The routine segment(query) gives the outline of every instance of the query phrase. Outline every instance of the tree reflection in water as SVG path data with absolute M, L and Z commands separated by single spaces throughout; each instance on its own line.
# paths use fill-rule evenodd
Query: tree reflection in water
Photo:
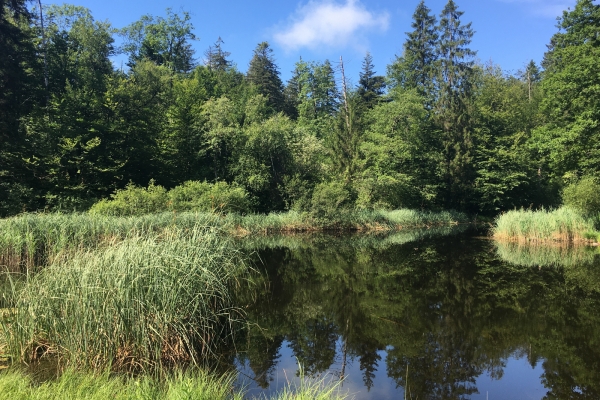
M 529 261 L 536 257 L 529 248 L 519 257 L 518 249 L 497 247 L 492 241 L 473 238 L 469 233 L 440 236 L 422 232 L 404 233 L 396 237 L 345 237 L 271 238 L 269 245 L 258 252 L 265 271 L 257 293 L 247 296 L 249 325 L 246 340 L 238 345 L 240 359 L 247 361 L 261 387 L 268 387 L 277 367 L 280 346 L 286 341 L 308 375 L 319 375 L 342 362 L 342 375 L 346 360 L 358 360 L 365 390 L 371 389 L 378 374 L 386 374 L 413 399 L 462 399 L 479 392 L 475 380 L 484 373 L 502 381 L 507 358 L 515 355 L 525 357 L 533 367 L 541 362 L 544 372 L 540 382 L 547 388 L 546 399 L 599 399 L 600 395 L 600 268 L 595 254 L 570 254 L 564 249 L 556 250 L 557 259 L 549 263 L 549 250 L 539 257 L 545 264 Z M 569 263 L 561 266 L 561 258 Z

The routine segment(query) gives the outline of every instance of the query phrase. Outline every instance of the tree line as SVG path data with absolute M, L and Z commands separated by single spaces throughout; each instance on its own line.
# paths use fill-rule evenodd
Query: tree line
M 498 65 L 476 63 L 476 52 L 470 46 L 474 31 L 453 0 L 449 0 L 438 17 L 421 0 L 416 9 L 400 55 L 387 67 L 385 75 L 378 75 L 370 53 L 365 56 L 357 85 L 349 85 L 342 62 L 298 60 L 288 82 L 283 83 L 272 48 L 266 41 L 257 45 L 245 74 L 234 65 L 220 37 L 198 60 L 191 44 L 196 39 L 189 13 L 167 10 L 164 17 L 147 15 L 121 30 L 94 19 L 88 9 L 71 5 L 47 5 L 28 8 L 25 0 L 0 0 L 0 216 L 38 210 L 83 210 L 127 185 L 147 186 L 151 182 L 169 189 L 189 181 L 223 182 L 245 191 L 255 212 L 309 210 L 326 204 L 337 209 L 392 208 L 452 209 L 489 215 L 517 207 L 553 206 L 560 203 L 562 189 L 583 179 L 600 179 L 600 74 L 600 7 L 591 0 L 581 0 L 558 19 L 558 32 L 551 37 L 541 66 L 532 61 L 516 74 L 506 74 Z M 120 52 L 129 58 L 126 67 L 114 68 L 110 58 Z M 115 46 L 117 35 L 124 44 Z

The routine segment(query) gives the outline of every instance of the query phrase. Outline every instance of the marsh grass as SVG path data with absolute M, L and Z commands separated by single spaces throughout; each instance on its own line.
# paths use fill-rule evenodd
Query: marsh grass
M 16 217 L 0 220 L 0 266 L 13 272 L 34 272 L 45 266 L 61 259 L 68 259 L 73 253 L 112 246 L 129 238 L 160 234 L 169 230 L 191 231 L 197 227 L 214 228 L 223 235 L 244 236 L 260 234 L 311 232 L 390 231 L 406 229 L 448 226 L 468 222 L 468 218 L 464 214 L 451 212 L 427 212 L 408 210 L 396 210 L 394 211 L 367 211 L 345 212 L 330 218 L 316 218 L 307 213 L 289 212 L 264 215 L 253 214 L 249 215 L 200 213 L 189 212 L 152 214 L 134 217 L 115 217 L 84 213 L 62 214 L 24 214 Z
M 191 373 L 177 373 L 161 380 L 148 376 L 130 378 L 111 375 L 108 371 L 100 374 L 86 373 L 68 368 L 59 378 L 38 384 L 34 382 L 31 376 L 20 371 L 12 369 L 11 370 L 0 373 L 0 392 L 3 398 L 18 400 L 82 399 L 93 400 L 104 400 L 108 399 L 123 400 L 155 399 L 178 400 L 243 400 L 242 392 L 234 390 L 234 375 L 214 376 L 202 371 Z
M 0 373 L 0 393 L 3 398 L 14 400 L 57 400 L 69 399 L 104 400 L 108 399 L 121 400 L 232 400 L 251 399 L 244 394 L 244 389 L 235 387 L 235 376 L 231 374 L 216 376 L 201 370 L 186 373 L 176 372 L 161 378 L 146 375 L 131 377 L 115 375 L 107 371 L 102 373 L 91 373 L 68 369 L 57 378 L 40 383 L 36 383 L 29 374 L 12 368 Z M 299 384 L 289 384 L 280 392 L 270 397 L 265 396 L 253 397 L 253 399 L 294 400 L 342 400 L 348 397 L 341 389 L 339 382 L 328 382 L 301 377 Z
M 521 242 L 562 242 L 585 241 L 587 232 L 594 231 L 594 224 L 592 220 L 585 218 L 575 210 L 565 207 L 554 210 L 540 210 L 536 211 L 526 210 L 520 210 L 510 211 L 501 215 L 496 219 L 493 231 L 493 236 L 495 239 Z
M 242 283 L 248 268 L 229 240 L 216 233 L 213 228 L 195 228 L 190 230 L 172 229 L 157 235 L 131 237 L 106 248 L 79 251 L 66 260 L 59 260 L 29 278 L 22 288 L 14 292 L 14 306 L 17 311 L 10 322 L 2 322 L 2 331 L 8 352 L 16 359 L 27 363 L 51 353 L 67 365 L 82 365 L 97 370 L 110 365 L 115 369 L 136 370 L 151 370 L 184 364 L 198 364 L 214 355 L 214 349 L 234 333 L 236 323 L 244 314 L 232 304 L 231 287 Z

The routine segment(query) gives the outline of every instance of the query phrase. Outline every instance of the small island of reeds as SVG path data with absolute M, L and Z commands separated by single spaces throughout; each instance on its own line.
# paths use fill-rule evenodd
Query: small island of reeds
M 594 243 L 598 241 L 599 235 L 595 228 L 595 223 L 593 218 L 586 217 L 576 210 L 569 207 L 563 207 L 553 210 L 515 210 L 504 213 L 497 217 L 492 232 L 493 237 L 498 240 L 535 243 L 539 244 L 556 242 L 571 243 Z

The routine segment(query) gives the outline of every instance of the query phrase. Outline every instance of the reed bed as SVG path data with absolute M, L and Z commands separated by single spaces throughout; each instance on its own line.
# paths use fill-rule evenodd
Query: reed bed
M 53 355 L 66 365 L 84 366 L 97 370 L 110 365 L 113 369 L 138 370 L 150 370 L 185 364 L 198 364 L 214 355 L 214 350 L 221 344 L 228 341 L 243 313 L 232 305 L 231 286 L 242 283 L 248 268 L 229 240 L 215 233 L 213 229 L 195 227 L 190 230 L 175 229 L 163 232 L 159 235 L 130 237 L 107 248 L 80 251 L 68 259 L 55 262 L 37 274 L 30 277 L 22 288 L 14 293 L 14 306 L 16 311 L 10 322 L 1 322 L 2 333 L 8 352 L 13 358 L 27 363 L 46 354 Z
M 495 239 L 521 242 L 561 242 L 588 241 L 589 234 L 594 231 L 594 224 L 592 220 L 584 218 L 575 210 L 565 207 L 554 210 L 541 210 L 537 211 L 525 210 L 517 210 L 508 212 L 501 215 L 496 219 L 493 231 L 493 236 Z
M 207 213 L 202 214 L 194 213 L 175 214 L 166 213 L 133 217 L 111 217 L 81 213 L 62 214 L 57 212 L 47 214 L 27 214 L 0 220 L 0 265 L 14 272 L 30 271 L 53 262 L 55 258 L 65 252 L 85 250 L 108 246 L 131 237 L 154 235 L 171 228 L 187 229 L 216 226 L 220 219 L 218 215 Z
M 468 222 L 467 215 L 451 212 L 428 212 L 408 210 L 396 210 L 394 211 L 366 211 L 344 212 L 333 218 L 315 218 L 311 214 L 295 212 L 245 215 L 231 214 L 223 215 L 208 213 L 164 213 L 130 217 L 115 217 L 84 213 L 62 214 L 24 214 L 16 217 L 0 220 L 0 266 L 13 272 L 35 271 L 62 258 L 69 258 L 69 253 L 111 246 L 128 238 L 159 234 L 174 228 L 187 232 L 197 227 L 215 228 L 224 235 L 243 236 L 259 234 L 309 232 L 380 231 L 390 231 L 406 229 L 448 226 Z

